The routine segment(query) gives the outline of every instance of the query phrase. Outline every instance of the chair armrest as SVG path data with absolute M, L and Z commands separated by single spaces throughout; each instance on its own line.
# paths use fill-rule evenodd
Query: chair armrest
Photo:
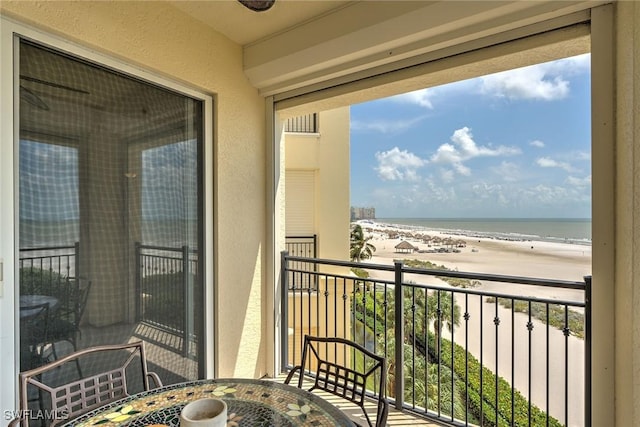
M 295 366 L 289 373 L 286 378 L 284 382 L 285 384 L 289 384 L 294 375 L 296 371 L 300 370 L 301 371 L 300 375 L 302 376 L 302 366 Z
M 154 386 L 153 388 L 158 388 L 163 386 L 163 384 L 158 375 L 154 372 L 148 372 L 147 375 L 149 378 L 153 380 Z

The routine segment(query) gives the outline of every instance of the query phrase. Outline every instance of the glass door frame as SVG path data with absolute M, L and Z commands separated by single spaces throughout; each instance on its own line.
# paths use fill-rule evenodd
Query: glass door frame
M 15 285 L 18 281 L 19 245 L 18 191 L 19 121 L 19 104 L 17 98 L 19 91 L 19 39 L 26 39 L 98 65 L 176 92 L 203 102 L 203 152 L 201 157 L 202 183 L 202 204 L 200 214 L 203 220 L 202 253 L 202 276 L 204 291 L 204 331 L 199 353 L 203 355 L 199 375 L 206 378 L 215 378 L 214 320 L 215 294 L 214 277 L 214 167 L 213 121 L 214 115 L 214 95 L 172 80 L 141 68 L 6 18 L 2 15 L 0 29 L 0 56 L 1 62 L 0 91 L 3 95 L 0 100 L 0 201 L 0 222 L 3 226 L 0 246 L 0 322 L 8 326 L 0 334 L 0 344 L 13 350 L 9 361 L 2 357 L 3 362 L 14 361 L 12 369 L 6 370 L 0 377 L 5 386 L 0 393 L 0 402 L 6 408 L 12 407 L 17 389 L 19 338 L 18 332 L 19 320 L 19 293 Z

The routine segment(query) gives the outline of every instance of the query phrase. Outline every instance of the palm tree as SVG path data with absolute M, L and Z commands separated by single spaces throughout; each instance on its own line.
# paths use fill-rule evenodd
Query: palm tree
M 376 250 L 375 246 L 368 242 L 373 238 L 370 236 L 365 238 L 363 229 L 359 224 L 355 224 L 352 228 L 350 234 L 350 257 L 351 261 L 358 262 L 371 258 Z
M 428 309 L 428 317 L 430 321 L 433 321 L 436 347 L 437 358 L 440 354 L 440 338 L 443 325 L 446 324 L 448 330 L 452 331 L 454 326 L 460 326 L 460 308 L 454 301 L 452 292 L 437 290 L 434 294 L 429 296 L 427 301 Z

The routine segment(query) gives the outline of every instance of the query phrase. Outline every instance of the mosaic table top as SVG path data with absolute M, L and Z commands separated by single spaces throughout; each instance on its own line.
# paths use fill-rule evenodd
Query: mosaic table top
M 304 390 L 291 386 L 264 380 L 240 379 L 217 379 L 215 380 L 203 380 L 171 385 L 138 394 L 104 406 L 88 413 L 66 424 L 67 426 L 82 427 L 94 426 L 109 427 L 141 427 L 146 426 L 161 427 L 178 427 L 180 411 L 187 403 L 200 398 L 218 398 L 224 400 L 228 406 L 227 427 L 264 426 L 288 427 L 293 426 L 351 426 L 355 425 L 344 414 L 328 402 Z

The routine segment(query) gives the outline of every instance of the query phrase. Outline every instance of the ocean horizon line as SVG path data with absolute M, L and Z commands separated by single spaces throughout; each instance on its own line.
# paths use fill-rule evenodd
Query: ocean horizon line
M 360 220 L 360 222 L 400 228 L 406 228 L 421 231 L 481 238 L 488 238 L 500 240 L 519 241 L 541 241 L 587 245 L 591 245 L 591 219 L 587 218 L 377 218 Z

